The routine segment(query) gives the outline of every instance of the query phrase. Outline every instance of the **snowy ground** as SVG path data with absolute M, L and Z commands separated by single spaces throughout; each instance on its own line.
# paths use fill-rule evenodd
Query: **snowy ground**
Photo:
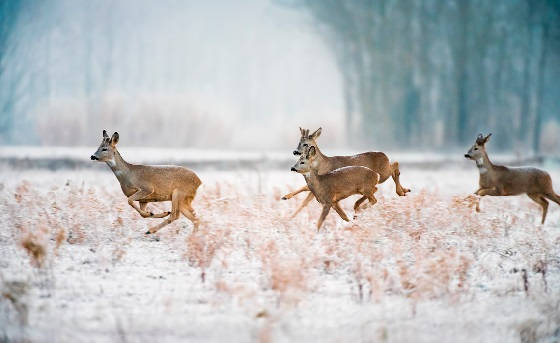
M 128 206 L 117 182 L 109 170 L 46 171 L 0 169 L 0 291 L 0 340 L 45 342 L 120 341 L 147 342 L 203 341 L 218 342 L 362 342 L 556 342 L 560 340 L 560 207 L 551 203 L 546 225 L 539 225 L 540 209 L 526 197 L 483 198 L 481 213 L 475 214 L 469 196 L 476 188 L 477 176 L 474 164 L 472 168 L 441 171 L 402 170 L 402 184 L 414 190 L 408 197 L 398 198 L 391 179 L 382 185 L 377 195 L 379 202 L 348 224 L 331 211 L 321 232 L 314 229 L 321 208 L 315 201 L 294 220 L 287 219 L 305 195 L 288 201 L 279 200 L 281 195 L 304 184 L 303 177 L 287 171 L 199 171 L 203 184 L 193 205 L 203 222 L 198 233 L 192 233 L 192 226 L 184 216 L 158 233 L 157 237 L 144 237 L 145 229 L 162 219 L 144 219 Z M 560 193 L 560 169 L 551 171 L 556 190 Z M 343 207 L 351 218 L 354 198 L 343 201 Z

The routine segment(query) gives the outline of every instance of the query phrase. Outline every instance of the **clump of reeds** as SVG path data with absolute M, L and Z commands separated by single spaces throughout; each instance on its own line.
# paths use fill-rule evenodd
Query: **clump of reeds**
M 29 233 L 22 239 L 20 243 L 21 247 L 25 250 L 31 259 L 32 264 L 37 267 L 42 267 L 45 261 L 47 253 L 47 249 L 44 243 L 34 235 Z

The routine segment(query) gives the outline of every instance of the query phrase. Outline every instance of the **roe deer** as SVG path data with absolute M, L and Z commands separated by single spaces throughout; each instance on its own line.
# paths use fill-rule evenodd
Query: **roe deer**
M 151 234 L 179 218 L 180 212 L 194 224 L 194 231 L 198 226 L 199 222 L 191 205 L 201 181 L 194 172 L 186 168 L 178 166 L 150 166 L 129 164 L 120 155 L 116 148 L 120 136 L 116 131 L 110 138 L 103 129 L 103 139 L 96 152 L 91 156 L 91 160 L 107 163 L 119 181 L 122 191 L 128 198 L 128 202 L 143 218 L 161 218 L 171 216 L 160 224 L 149 229 L 145 234 Z M 172 201 L 171 211 L 157 214 L 146 211 L 147 203 L 152 202 L 161 202 L 164 201 Z M 139 206 L 134 203 L 138 200 Z
M 544 224 L 547 213 L 549 202 L 545 199 L 550 199 L 560 205 L 560 197 L 554 192 L 550 175 L 545 171 L 535 168 L 519 167 L 515 168 L 497 165 L 495 165 L 491 162 L 485 149 L 485 145 L 492 134 L 488 134 L 485 138 L 482 134 L 479 134 L 474 144 L 465 155 L 465 157 L 475 161 L 480 173 L 479 180 L 479 188 L 474 194 L 481 196 L 489 195 L 494 196 L 506 196 L 519 195 L 525 193 L 542 207 L 542 224 Z
M 318 166 L 318 174 L 322 175 L 336 169 L 347 166 L 362 166 L 370 169 L 380 175 L 379 183 L 383 183 L 391 176 L 396 186 L 396 192 L 399 196 L 403 196 L 411 190 L 403 187 L 399 182 L 400 173 L 398 161 L 391 164 L 385 153 L 381 152 L 368 152 L 350 156 L 334 156 L 330 157 L 322 154 L 317 145 L 316 140 L 320 135 L 322 130 L 321 127 L 310 135 L 308 129 L 304 129 L 300 128 L 301 137 L 297 149 L 293 151 L 293 155 L 300 155 L 309 147 L 314 147 L 317 155 L 315 164 Z M 311 190 L 307 185 L 295 191 L 287 194 L 282 197 L 283 201 L 289 199 L 302 192 Z M 301 204 L 291 218 L 295 217 L 313 198 L 313 194 L 310 193 Z
M 361 203 L 368 199 L 370 204 L 374 205 L 377 201 L 373 194 L 378 190 L 376 186 L 380 179 L 380 175 L 367 167 L 359 166 L 347 166 L 330 171 L 323 175 L 319 174 L 318 160 L 320 155 L 316 151 L 316 147 L 312 146 L 307 148 L 296 163 L 290 170 L 303 174 L 310 190 L 315 197 L 323 206 L 322 212 L 317 224 L 318 232 L 331 207 L 333 207 L 343 220 L 349 221 L 347 216 L 337 202 L 355 194 L 362 194 L 361 198 L 357 200 L 353 209 L 357 212 Z

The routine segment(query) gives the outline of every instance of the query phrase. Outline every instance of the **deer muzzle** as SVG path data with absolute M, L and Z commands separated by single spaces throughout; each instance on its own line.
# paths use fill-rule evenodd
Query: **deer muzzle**
M 469 154 L 465 154 L 464 157 L 469 159 L 470 157 L 470 155 Z
M 295 156 L 300 155 L 302 154 L 298 151 L 298 150 L 294 150 L 293 153 L 293 155 L 297 155 Z
M 91 154 L 91 158 L 90 156 L 91 160 L 98 160 L 98 158 L 96 156 L 92 155 Z
M 297 171 L 296 168 L 292 167 L 291 166 L 291 171 Z

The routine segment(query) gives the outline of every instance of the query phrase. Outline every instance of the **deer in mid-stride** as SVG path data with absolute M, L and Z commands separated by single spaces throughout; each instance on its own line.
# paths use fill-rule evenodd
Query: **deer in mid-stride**
M 554 192 L 550 175 L 545 171 L 536 168 L 522 167 L 510 167 L 495 165 L 491 162 L 486 151 L 485 146 L 492 134 L 485 136 L 479 134 L 474 144 L 465 155 L 465 157 L 475 161 L 480 173 L 479 180 L 479 188 L 474 194 L 481 196 L 511 196 L 515 195 L 526 194 L 534 201 L 542 207 L 542 224 L 544 224 L 547 213 L 549 203 L 547 199 L 551 200 L 560 205 L 560 197 Z
M 315 140 L 320 136 L 322 129 L 320 128 L 310 134 L 308 129 L 304 129 L 300 128 L 301 137 L 297 149 L 293 151 L 294 156 L 303 154 L 304 150 L 311 146 L 315 148 L 316 154 L 315 163 L 318 167 L 318 173 L 322 175 L 338 168 L 349 166 L 362 166 L 370 169 L 380 175 L 379 183 L 383 183 L 391 176 L 396 186 L 396 193 L 400 196 L 404 196 L 411 190 L 403 187 L 400 183 L 400 172 L 398 162 L 390 163 L 389 159 L 385 153 L 381 152 L 367 152 L 351 156 L 334 156 L 330 157 L 322 154 Z M 289 199 L 302 192 L 311 191 L 307 185 L 282 197 L 283 201 Z M 313 198 L 313 193 L 309 193 L 291 218 L 295 217 Z
M 103 139 L 96 152 L 91 156 L 91 160 L 106 162 L 117 178 L 125 195 L 128 199 L 128 203 L 144 218 L 163 218 L 169 216 L 164 222 L 149 229 L 145 234 L 153 234 L 163 227 L 178 219 L 181 213 L 194 224 L 194 229 L 198 229 L 199 221 L 191 205 L 201 181 L 195 173 L 189 169 L 178 166 L 152 166 L 128 164 L 121 156 L 116 147 L 119 140 L 119 135 L 116 131 L 110 138 L 103 129 Z M 164 212 L 155 214 L 146 210 L 148 202 L 161 202 L 164 201 L 171 201 L 171 212 Z
M 330 171 L 322 175 L 319 173 L 318 160 L 319 156 L 315 147 L 311 146 L 306 148 L 296 163 L 290 170 L 303 174 L 310 190 L 317 200 L 323 205 L 323 209 L 317 224 L 317 231 L 322 225 L 332 206 L 344 221 L 349 221 L 348 217 L 337 202 L 355 194 L 362 194 L 361 198 L 357 200 L 354 206 L 354 210 L 358 211 L 360 205 L 367 199 L 371 205 L 374 205 L 377 201 L 373 194 L 378 190 L 376 186 L 380 179 L 380 175 L 367 167 L 359 166 L 347 166 Z

